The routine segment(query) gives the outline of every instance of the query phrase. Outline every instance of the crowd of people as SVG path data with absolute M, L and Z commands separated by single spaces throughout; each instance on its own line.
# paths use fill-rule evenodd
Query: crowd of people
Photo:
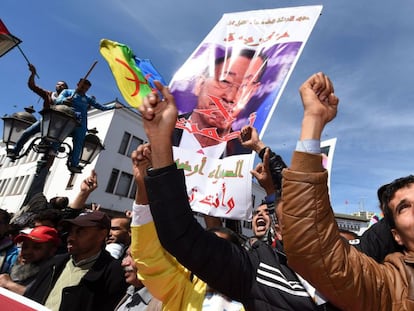
M 414 272 L 412 265 L 414 246 L 413 226 L 414 190 L 414 176 L 402 177 L 378 188 L 379 206 L 386 216 L 360 236 L 338 230 L 329 200 L 326 171 L 322 165 L 320 140 L 324 127 L 336 117 L 339 100 L 335 94 L 333 84 L 328 76 L 320 72 L 309 77 L 299 89 L 304 111 L 301 132 L 290 166 L 259 138 L 259 132 L 249 124 L 241 129 L 237 144 L 249 152 L 255 152 L 261 161 L 251 172 L 267 195 L 252 211 L 252 237 L 246 237 L 222 225 L 222 221 L 207 223 L 205 227 L 196 219 L 190 206 L 183 170 L 177 168 L 173 154 L 173 146 L 194 146 L 175 141 L 178 112 L 174 98 L 167 87 L 156 82 L 157 92 L 148 95 L 139 109 L 148 141 L 137 148 L 131 155 L 131 169 L 137 188 L 133 204 L 129 212 L 121 215 L 113 215 L 87 203 L 89 195 L 98 187 L 98 178 L 94 169 L 82 183 L 78 194 L 72 203 L 65 197 L 55 197 L 48 200 L 39 192 L 15 216 L 0 208 L 0 286 L 37 302 L 52 310 L 349 310 L 413 310 L 414 305 L 411 295 Z M 74 146 L 81 143 L 86 131 L 88 104 L 103 110 L 121 107 L 99 105 L 93 97 L 86 94 L 91 82 L 81 78 L 75 91 L 69 90 L 65 81 L 58 81 L 55 92 L 46 91 L 34 85 L 35 67 L 30 65 L 29 87 L 44 98 L 44 108 L 65 103 L 79 113 L 82 125 L 74 133 Z M 234 104 L 237 93 L 234 88 L 243 84 L 243 74 L 238 74 L 235 68 L 225 67 L 234 74 L 232 80 L 205 76 L 203 92 L 215 87 L 226 98 L 225 105 Z M 34 124 L 10 153 L 10 157 L 19 153 L 25 139 L 39 131 L 39 124 Z M 212 141 L 198 134 L 196 150 L 221 145 L 220 140 Z M 192 122 L 208 122 L 196 110 L 206 108 L 200 100 L 194 114 L 186 119 Z M 244 73 L 253 55 L 243 53 L 231 64 L 244 63 Z M 78 152 L 71 160 L 71 172 L 78 172 Z M 213 155 L 220 158 L 226 151 L 224 144 Z M 182 128 L 180 139 L 189 137 Z M 226 125 L 222 135 L 232 130 Z M 224 120 L 215 119 L 217 128 Z M 250 77 L 255 82 L 257 77 Z

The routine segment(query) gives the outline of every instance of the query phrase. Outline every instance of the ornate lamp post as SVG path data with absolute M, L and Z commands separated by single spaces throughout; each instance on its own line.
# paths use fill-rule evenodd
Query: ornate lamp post
M 19 112 L 15 113 L 10 116 L 6 115 L 2 118 L 4 122 L 3 135 L 3 141 L 6 145 L 7 152 L 10 150 L 9 144 L 14 146 L 24 130 L 36 122 L 36 118 L 32 115 L 35 111 L 32 106 L 25 108 L 25 112 Z
M 82 152 L 80 162 L 83 166 L 83 167 L 93 162 L 93 161 L 101 151 L 105 149 L 104 146 L 97 135 L 95 135 L 99 132 L 94 128 L 90 130 L 88 130 L 88 134 L 86 135 Z
M 44 186 L 49 170 L 55 157 L 61 158 L 68 157 L 67 165 L 69 168 L 69 159 L 72 152 L 71 146 L 64 141 L 79 124 L 75 114 L 71 108 L 65 105 L 56 105 L 51 108 L 40 111 L 42 117 L 41 136 L 32 139 L 28 147 L 19 154 L 14 157 L 13 160 L 26 156 L 30 150 L 42 154 L 41 158 L 37 163 L 36 173 L 30 187 L 22 206 L 26 205 L 33 195 L 43 191 Z M 10 146 L 14 146 L 24 130 L 36 121 L 36 118 L 31 114 L 35 111 L 31 107 L 25 108 L 25 112 L 16 113 L 9 117 L 7 116 L 3 117 L 4 122 L 3 141 L 6 145 L 7 150 L 11 150 Z M 104 147 L 96 135 L 96 129 L 90 132 L 85 138 L 85 142 L 80 163 L 85 166 L 93 161 L 98 154 Z

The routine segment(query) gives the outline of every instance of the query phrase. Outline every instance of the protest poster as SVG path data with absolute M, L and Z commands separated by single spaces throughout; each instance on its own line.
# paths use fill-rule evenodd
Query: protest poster
M 254 154 L 239 143 L 238 138 L 241 128 L 247 125 L 254 126 L 262 138 L 285 86 L 321 12 L 323 6 L 304 6 L 298 7 L 231 13 L 225 14 L 176 73 L 170 84 L 171 91 L 175 98 L 179 113 L 174 134 L 174 156 L 178 167 L 186 168 L 186 181 L 189 198 L 193 210 L 214 216 L 236 219 L 245 219 L 249 217 L 252 203 L 251 196 L 251 176 Z

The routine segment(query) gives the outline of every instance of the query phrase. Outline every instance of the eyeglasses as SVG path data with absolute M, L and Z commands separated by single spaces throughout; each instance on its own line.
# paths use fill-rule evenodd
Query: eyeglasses
M 218 87 L 219 88 L 228 91 L 233 89 L 234 88 L 235 88 L 237 92 L 241 86 L 242 85 L 233 82 L 227 79 L 221 79 L 219 80 L 215 80 Z
M 242 84 L 238 84 L 227 79 L 222 79 L 218 80 L 215 80 L 216 84 L 217 87 L 224 90 L 229 91 L 235 88 L 237 92 L 239 89 L 246 90 L 244 89 L 250 88 L 256 86 L 260 84 L 260 81 L 251 81 L 245 82 Z

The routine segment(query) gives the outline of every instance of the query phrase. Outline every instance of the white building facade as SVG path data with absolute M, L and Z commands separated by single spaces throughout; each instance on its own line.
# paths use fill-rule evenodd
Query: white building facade
M 135 196 L 135 185 L 131 169 L 131 161 L 130 156 L 133 150 L 140 144 L 146 141 L 146 137 L 140 115 L 131 109 L 126 108 L 106 111 L 91 109 L 88 114 L 88 129 L 95 128 L 99 131 L 97 135 L 106 147 L 97 157 L 92 164 L 87 165 L 81 174 L 76 174 L 72 177 L 66 166 L 67 158 L 55 158 L 44 187 L 44 194 L 48 200 L 56 196 L 67 196 L 71 202 L 78 193 L 82 182 L 94 168 L 98 178 L 98 187 L 89 197 L 87 203 L 95 203 L 100 204 L 102 208 L 122 213 L 131 209 L 132 203 Z M 6 156 L 6 148 L 3 143 L 0 147 L 0 207 L 14 213 L 20 209 L 25 199 L 36 170 L 36 162 L 42 156 L 30 150 L 28 157 L 24 157 L 12 163 Z M 254 182 L 252 199 L 254 206 L 260 203 L 266 193 Z M 245 222 L 243 232 L 247 234 L 251 223 Z M 67 138 L 66 142 L 72 146 L 71 138 Z

